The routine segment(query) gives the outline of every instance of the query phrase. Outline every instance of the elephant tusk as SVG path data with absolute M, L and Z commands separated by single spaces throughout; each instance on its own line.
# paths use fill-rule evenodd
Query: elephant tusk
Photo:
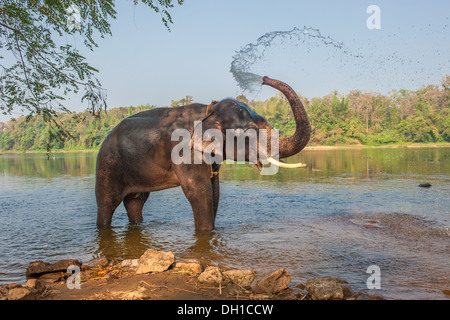
M 306 167 L 306 164 L 300 163 L 289 163 L 281 162 L 271 157 L 267 158 L 267 160 L 268 162 L 275 165 L 279 167 L 286 168 L 301 168 Z

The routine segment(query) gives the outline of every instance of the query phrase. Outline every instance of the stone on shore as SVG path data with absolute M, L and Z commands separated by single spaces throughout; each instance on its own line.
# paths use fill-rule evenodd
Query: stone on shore
M 255 271 L 249 270 L 231 270 L 227 271 L 224 271 L 223 274 L 224 278 L 229 281 L 242 287 L 250 287 L 252 284 L 254 280 L 255 276 Z
M 14 283 L 12 284 L 0 285 L 0 300 L 33 300 L 37 299 L 39 295 L 38 290 L 30 287 L 21 285 L 21 284 Z
M 27 278 L 37 278 L 43 275 L 48 273 L 61 272 L 66 272 L 68 267 L 72 265 L 75 265 L 79 267 L 83 264 L 81 261 L 74 259 L 68 259 L 66 260 L 61 260 L 55 263 L 48 263 L 40 261 L 31 262 L 26 270 L 26 274 Z
M 196 276 L 202 273 L 202 265 L 200 261 L 195 259 L 186 259 L 175 263 L 174 268 L 173 266 L 173 271 L 178 272 L 186 272 L 187 274 Z
M 26 283 L 26 286 L 30 288 L 36 289 L 39 294 L 43 293 L 45 291 L 46 287 L 45 283 L 42 281 L 38 279 L 28 279 Z
M 22 287 L 22 285 L 17 283 L 12 283 L 10 284 L 6 284 L 0 285 L 0 300 L 8 300 L 8 295 L 10 290 L 14 288 Z
M 14 288 L 9 290 L 8 296 L 8 300 L 34 300 L 38 298 L 38 293 L 36 289 L 30 288 L 26 286 L 22 286 L 20 287 Z
M 223 276 L 219 268 L 220 267 L 213 266 L 209 266 L 200 274 L 198 278 L 198 282 L 205 285 L 219 286 L 222 282 L 223 278 Z
M 167 270 L 174 263 L 175 259 L 174 255 L 170 250 L 169 252 L 159 251 L 151 248 L 146 251 L 139 259 L 138 263 L 138 267 L 135 274 L 154 273 L 163 272 Z
M 66 275 L 62 272 L 53 272 L 55 273 L 50 273 L 44 274 L 38 278 L 40 281 L 47 284 L 56 283 L 60 281 L 64 280 L 65 276 Z
M 260 280 L 255 284 L 252 287 L 253 292 L 263 294 L 274 294 L 279 292 L 288 288 L 291 281 L 290 275 L 288 271 L 283 268 L 281 268 L 267 275 Z
M 120 265 L 122 267 L 138 267 L 139 265 L 139 259 L 126 259 L 122 261 Z
M 101 258 L 97 258 L 90 261 L 89 262 L 87 265 L 89 266 L 101 268 L 104 268 L 108 266 L 110 262 L 106 257 L 99 257 Z
M 318 277 L 307 280 L 305 289 L 313 300 L 340 300 L 352 296 L 354 293 L 346 281 L 337 278 L 327 277 Z
M 366 289 L 362 289 L 357 292 L 349 298 L 347 299 L 350 300 L 386 300 L 383 296 L 376 294 L 375 294 L 371 292 L 373 290 Z

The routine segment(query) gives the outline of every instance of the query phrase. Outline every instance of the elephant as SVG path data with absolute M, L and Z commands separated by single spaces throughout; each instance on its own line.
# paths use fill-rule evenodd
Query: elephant
M 221 164 L 216 162 L 186 163 L 175 164 L 171 159 L 172 151 L 179 141 L 173 141 L 172 134 L 176 129 L 184 129 L 192 134 L 195 130 L 194 123 L 201 124 L 203 131 L 213 128 L 223 132 L 227 129 L 254 129 L 275 131 L 266 119 L 253 111 L 245 103 L 228 98 L 208 105 L 196 103 L 184 106 L 169 108 L 157 108 L 141 112 L 122 120 L 108 135 L 103 142 L 97 156 L 95 189 L 97 205 L 97 226 L 101 228 L 110 226 L 114 212 L 123 200 L 130 224 L 143 222 L 142 209 L 151 192 L 180 186 L 192 208 L 196 231 L 210 231 L 214 229 L 219 200 L 219 171 Z M 289 157 L 298 153 L 306 146 L 310 139 L 311 129 L 307 113 L 299 97 L 290 86 L 283 82 L 263 76 L 261 84 L 270 86 L 282 92 L 289 102 L 296 124 L 295 132 L 290 137 L 278 136 L 278 150 L 274 157 L 269 151 L 258 152 L 256 164 L 259 170 L 263 169 L 260 161 L 266 161 L 281 167 L 301 167 L 306 165 L 300 164 L 290 164 L 276 160 Z M 236 155 L 227 153 L 227 141 L 223 141 L 223 150 L 218 151 L 224 159 L 235 160 Z M 191 158 L 197 150 L 191 141 L 190 146 Z M 246 144 L 245 161 L 249 160 L 249 146 Z M 209 143 L 201 142 L 200 148 L 205 148 Z M 269 142 L 267 150 L 273 150 Z

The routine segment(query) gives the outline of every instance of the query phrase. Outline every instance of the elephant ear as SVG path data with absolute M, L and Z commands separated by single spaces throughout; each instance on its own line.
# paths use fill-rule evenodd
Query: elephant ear
M 200 121 L 196 121 L 194 127 L 194 133 L 192 137 L 190 145 L 194 150 L 196 156 L 203 156 L 203 160 L 208 164 L 217 163 L 222 163 L 223 159 L 224 141 L 225 136 L 224 135 L 222 125 L 218 119 L 217 114 L 213 109 Z

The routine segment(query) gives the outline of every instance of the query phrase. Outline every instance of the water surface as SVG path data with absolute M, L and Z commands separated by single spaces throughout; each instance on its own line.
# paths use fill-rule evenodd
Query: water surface
M 355 290 L 366 289 L 367 269 L 370 265 L 379 265 L 381 272 L 381 289 L 376 292 L 389 298 L 406 299 L 447 299 L 442 290 L 450 288 L 450 148 L 422 148 L 418 149 L 374 149 L 306 150 L 288 161 L 308 163 L 307 169 L 281 169 L 275 176 L 261 176 L 254 165 L 228 165 L 221 168 L 221 196 L 215 231 L 207 235 L 195 233 L 191 208 L 179 187 L 152 193 L 144 208 L 144 224 L 129 225 L 123 204 L 115 212 L 112 229 L 99 232 L 96 227 L 96 206 L 94 192 L 96 153 L 76 153 L 52 154 L 49 161 L 45 154 L 3 154 L 0 159 L 0 283 L 25 282 L 25 270 L 30 261 L 39 260 L 51 262 L 68 258 L 77 258 L 85 262 L 97 257 L 137 258 L 148 248 L 173 251 L 178 258 L 198 258 L 205 262 L 228 267 L 256 269 L 258 276 L 284 266 L 290 273 L 294 285 L 316 276 L 331 276 L 345 278 Z M 431 188 L 421 188 L 417 185 L 426 182 L 432 184 Z

